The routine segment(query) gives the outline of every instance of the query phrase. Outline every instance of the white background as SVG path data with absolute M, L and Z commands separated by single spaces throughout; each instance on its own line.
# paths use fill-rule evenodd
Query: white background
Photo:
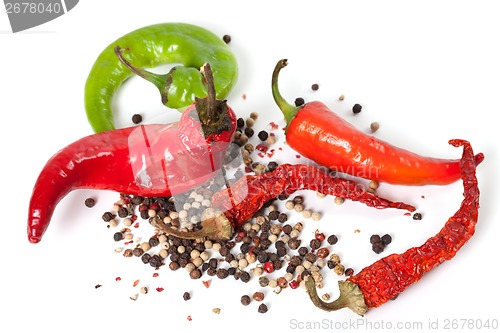
M 0 12 L 0 93 L 2 161 L 2 266 L 0 276 L 0 330 L 13 332 L 54 331 L 94 331 L 135 332 L 139 330 L 165 332 L 176 326 L 180 332 L 224 329 L 245 332 L 263 330 L 300 331 L 299 326 L 317 322 L 324 324 L 319 331 L 331 331 L 340 324 L 348 331 L 372 331 L 385 325 L 420 325 L 424 332 L 438 320 L 441 329 L 447 320 L 474 319 L 478 323 L 499 319 L 497 278 L 499 221 L 498 192 L 499 185 L 497 149 L 500 76 L 498 37 L 500 22 L 494 1 L 189 1 L 81 1 L 73 10 L 52 22 L 12 35 L 6 13 Z M 153 280 L 151 268 L 115 253 L 112 231 L 106 229 L 101 216 L 119 196 L 110 192 L 74 191 L 60 202 L 42 243 L 31 245 L 26 238 L 26 217 L 32 187 L 44 163 L 60 148 L 91 133 L 83 107 L 83 86 L 96 56 L 113 40 L 137 28 L 159 22 L 185 22 L 200 25 L 220 35 L 232 35 L 231 46 L 239 61 L 239 79 L 228 100 L 241 118 L 255 111 L 261 114 L 256 126 L 266 128 L 269 121 L 284 122 L 270 95 L 270 75 L 278 59 L 289 58 L 289 64 L 280 77 L 281 91 L 290 102 L 299 95 L 308 101 L 320 100 L 364 131 L 373 120 L 382 124 L 376 135 L 399 146 L 428 156 L 458 158 L 462 151 L 446 144 L 451 137 L 470 140 L 476 152 L 483 151 L 487 157 L 477 172 L 482 196 L 479 222 L 476 233 L 451 262 L 444 263 L 391 302 L 369 312 L 362 320 L 348 309 L 328 314 L 312 306 L 304 290 L 286 290 L 278 295 L 265 288 L 268 314 L 258 314 L 256 302 L 245 308 L 238 302 L 241 295 L 260 290 L 256 277 L 247 284 L 213 278 L 211 288 L 205 289 L 199 280 L 190 280 L 186 273 L 159 269 L 160 276 Z M 368 240 L 372 233 L 390 233 L 394 239 L 383 255 L 417 246 L 436 233 L 459 206 L 463 187 L 459 182 L 445 186 L 410 187 L 381 185 L 381 195 L 415 204 L 425 217 L 418 223 L 393 210 L 379 211 L 352 203 L 335 207 L 332 197 L 320 200 L 308 194 L 306 205 L 325 214 L 321 222 L 309 223 L 302 239 L 307 242 L 315 229 L 338 234 L 340 241 L 334 248 L 346 265 L 357 271 L 383 256 L 372 253 Z M 177 120 L 178 114 L 161 106 L 154 86 L 132 79 L 121 98 L 121 127 L 129 124 L 130 115 L 138 111 L 165 122 Z M 131 283 L 138 279 L 152 291 L 133 302 L 128 298 L 139 291 Z M 336 296 L 338 278 L 328 273 L 323 291 Z M 297 162 L 293 152 L 286 149 L 275 160 Z M 88 195 L 98 198 L 98 205 L 90 211 L 82 203 Z M 363 104 L 363 112 L 354 117 L 349 108 L 355 103 Z M 182 300 L 183 291 L 193 292 L 191 301 Z M 321 86 L 315 93 L 310 88 L 314 82 Z M 214 307 L 222 308 L 220 314 L 211 313 Z M 160 286 L 166 288 L 160 294 L 153 289 Z M 342 103 L 337 100 L 342 93 L 346 98 Z M 284 134 L 276 132 L 281 141 Z

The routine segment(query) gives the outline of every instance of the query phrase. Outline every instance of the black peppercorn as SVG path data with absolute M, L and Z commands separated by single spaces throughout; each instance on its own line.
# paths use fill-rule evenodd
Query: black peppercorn
M 266 141 L 268 139 L 268 135 L 269 136 L 267 131 L 266 131 L 263 130 L 258 133 L 258 138 L 262 141 Z
M 142 219 L 147 220 L 145 219 L 149 219 L 149 214 L 147 210 L 142 210 L 141 212 L 140 210 L 140 215 Z
M 106 212 L 102 215 L 102 219 L 106 222 L 109 222 L 116 217 L 116 215 L 110 212 Z
M 305 102 L 305 100 L 303 98 L 299 97 L 297 98 L 296 98 L 294 102 L 295 104 L 295 106 L 300 106 L 304 104 Z
M 268 163 L 267 168 L 268 172 L 270 172 L 276 170 L 278 166 L 279 166 L 277 162 L 272 161 Z
M 288 218 L 287 214 L 283 213 L 280 213 L 278 216 L 278 221 L 282 223 L 286 222 L 288 219 Z
M 422 218 L 422 214 L 420 213 L 414 213 L 413 215 L 413 219 L 416 220 L 421 220 Z
M 374 244 L 381 241 L 381 237 L 379 235 L 375 234 L 371 236 L 370 239 L 370 243 L 373 244 Z
M 160 267 L 162 264 L 162 258 L 160 256 L 155 254 L 150 258 L 149 263 L 152 267 Z
M 229 275 L 227 269 L 221 268 L 219 268 L 216 270 L 216 274 L 218 278 L 223 279 L 224 279 Z
M 251 302 L 251 297 L 247 295 L 243 295 L 242 297 L 241 295 L 241 304 L 245 306 L 249 305 Z
M 276 210 L 272 211 L 269 214 L 270 221 L 271 220 L 277 220 L 280 214 L 280 212 Z
M 251 277 L 249 273 L 245 271 L 241 271 L 240 276 L 241 281 L 245 283 L 249 282 Z
M 250 138 L 251 137 L 254 135 L 254 130 L 250 127 L 246 127 L 244 131 L 245 135 Z
M 261 263 L 266 263 L 264 262 L 268 261 L 269 257 L 267 253 L 263 251 L 261 252 L 257 255 L 257 260 Z
M 226 35 L 223 36 L 223 41 L 227 44 L 229 44 L 231 41 L 231 36 L 226 34 Z
M 352 112 L 355 114 L 357 114 L 361 112 L 362 108 L 363 107 L 359 104 L 354 104 L 354 106 L 352 108 Z
M 327 267 L 330 269 L 332 269 L 336 267 L 337 265 L 337 263 L 333 262 L 335 261 L 329 260 L 327 262 Z
M 149 243 L 151 247 L 155 247 L 155 246 L 159 245 L 160 242 L 158 238 L 156 237 L 152 237 L 149 239 Z
M 381 237 L 382 244 L 387 245 L 391 243 L 392 241 L 392 237 L 388 234 L 386 234 Z
M 191 294 L 188 292 L 184 292 L 183 297 L 184 300 L 186 301 L 191 299 Z
M 115 241 L 121 241 L 123 238 L 123 234 L 121 232 L 118 232 L 114 233 L 113 237 Z
M 239 128 L 243 128 L 245 125 L 245 120 L 242 118 L 238 118 L 237 121 L 237 127 Z
M 299 248 L 298 251 L 299 255 L 304 256 L 309 252 L 308 248 L 304 246 L 303 246 Z
M 379 254 L 383 252 L 385 245 L 381 242 L 377 242 L 372 244 L 372 250 L 377 254 Z
M 286 255 L 287 253 L 288 252 L 286 247 L 281 247 L 276 250 L 278 252 L 276 252 L 279 257 L 282 257 Z
M 149 263 L 149 261 L 151 257 L 151 255 L 147 253 L 144 253 L 141 258 L 142 262 L 145 264 Z
M 327 238 L 327 242 L 331 245 L 333 245 L 337 243 L 338 241 L 338 237 L 335 235 L 331 235 Z
M 258 310 L 259 313 L 264 313 L 268 312 L 268 308 L 266 304 L 263 303 L 259 305 Z
M 134 124 L 138 124 L 142 122 L 143 118 L 142 119 L 142 115 L 138 114 L 134 114 L 132 117 L 132 121 Z
M 321 241 L 315 238 L 313 239 L 311 239 L 310 243 L 310 247 L 315 250 L 321 247 Z
M 308 253 L 304 256 L 304 259 L 312 263 L 314 263 L 315 262 L 317 258 L 315 254 L 310 252 Z
M 85 206 L 89 208 L 90 208 L 94 207 L 96 202 L 95 199 L 91 198 L 87 198 L 85 201 Z
M 250 245 L 247 243 L 243 243 L 240 247 L 240 252 L 244 254 L 248 253 L 250 248 Z

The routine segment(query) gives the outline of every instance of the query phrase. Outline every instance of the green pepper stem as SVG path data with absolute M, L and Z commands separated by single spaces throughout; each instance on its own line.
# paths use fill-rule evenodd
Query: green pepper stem
M 135 74 L 148 81 L 152 83 L 159 89 L 162 99 L 162 103 L 165 104 L 168 102 L 168 91 L 171 81 L 171 74 L 175 67 L 167 74 L 158 74 L 150 72 L 141 68 L 136 67 L 129 62 L 123 55 L 124 49 L 118 45 L 113 49 L 120 62 L 133 72 Z
M 289 125 L 301 107 L 296 107 L 287 102 L 282 96 L 279 90 L 278 85 L 278 79 L 279 73 L 281 69 L 287 66 L 287 59 L 281 59 L 277 64 L 273 72 L 272 79 L 272 94 L 275 101 L 278 106 L 282 112 L 285 118 L 287 126 Z

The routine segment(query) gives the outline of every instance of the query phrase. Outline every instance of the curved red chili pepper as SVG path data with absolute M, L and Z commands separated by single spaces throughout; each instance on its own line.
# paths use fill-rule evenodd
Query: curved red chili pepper
M 58 152 L 46 163 L 35 184 L 29 206 L 28 226 L 27 230 L 29 241 L 35 243 L 40 241 L 49 224 L 56 206 L 68 193 L 76 189 L 112 190 L 117 192 L 145 196 L 169 196 L 185 192 L 208 181 L 219 171 L 236 129 L 236 114 L 224 101 L 215 101 L 215 95 L 209 87 L 209 97 L 197 100 L 194 104 L 184 111 L 178 123 L 143 125 L 103 132 L 85 137 L 67 146 Z
M 463 153 L 461 161 L 461 176 L 464 186 L 464 198 L 458 211 L 447 221 L 442 229 L 434 236 L 428 239 L 423 245 L 411 248 L 401 254 L 392 254 L 381 259 L 360 271 L 359 273 L 339 282 L 340 296 L 337 300 L 330 303 L 324 302 L 317 294 L 314 279 L 308 277 L 306 284 L 308 292 L 314 304 L 325 311 L 333 311 L 347 306 L 356 313 L 362 315 L 370 308 L 375 308 L 394 298 L 412 284 L 420 280 L 425 273 L 447 260 L 452 259 L 460 248 L 473 236 L 478 218 L 479 200 L 480 193 L 475 173 L 476 165 L 472 148 L 468 142 L 463 140 L 451 140 L 450 144 L 457 146 L 463 146 Z
M 252 217 L 267 202 L 282 194 L 289 195 L 299 190 L 313 190 L 324 194 L 336 196 L 359 202 L 378 209 L 393 208 L 414 211 L 416 207 L 400 202 L 393 202 L 366 191 L 364 186 L 354 181 L 332 175 L 332 173 L 320 168 L 301 164 L 296 165 L 284 164 L 279 166 L 273 171 L 258 175 L 249 175 L 241 178 L 227 189 L 215 193 L 212 199 L 212 205 L 217 211 L 212 214 L 212 218 L 202 217 L 202 229 L 190 232 L 173 229 L 157 220 L 158 227 L 166 232 L 182 238 L 197 238 L 208 237 L 214 239 L 227 239 L 232 236 L 233 230 L 241 226 Z
M 288 104 L 281 95 L 278 89 L 278 77 L 280 70 L 287 65 L 287 60 L 280 60 L 275 67 L 272 78 L 272 90 L 274 99 L 284 115 L 287 123 L 286 132 L 286 140 L 288 145 L 302 155 L 324 166 L 336 171 L 367 179 L 394 184 L 407 185 L 442 185 L 454 182 L 460 178 L 460 163 L 458 159 L 442 159 L 422 156 L 404 149 L 397 147 L 359 130 L 331 110 L 321 102 L 314 101 L 298 107 Z M 485 158 L 481 152 L 474 158 L 477 165 Z

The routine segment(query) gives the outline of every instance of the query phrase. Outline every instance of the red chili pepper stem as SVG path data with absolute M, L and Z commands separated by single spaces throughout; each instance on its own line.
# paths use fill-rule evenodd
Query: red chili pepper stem
M 279 73 L 283 67 L 287 67 L 288 63 L 287 59 L 281 59 L 277 64 L 273 72 L 272 79 L 272 94 L 275 101 L 278 106 L 284 115 L 287 127 L 294 118 L 299 110 L 303 107 L 302 106 L 296 107 L 286 101 L 281 94 L 278 87 L 278 81 Z

